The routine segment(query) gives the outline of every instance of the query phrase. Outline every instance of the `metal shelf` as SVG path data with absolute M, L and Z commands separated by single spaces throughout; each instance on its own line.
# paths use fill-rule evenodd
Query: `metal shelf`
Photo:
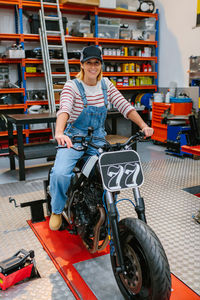
M 22 63 L 22 59 L 12 59 L 4 58 L 0 58 L 0 64 L 15 64 Z
M 142 85 L 144 86 L 131 86 L 117 87 L 118 90 L 157 90 L 157 86 L 155 85 L 146 85 L 148 86 Z
M 102 73 L 106 76 L 137 76 L 135 77 L 140 76 L 148 76 L 157 77 L 157 73 L 155 72 L 128 72 L 130 73 L 126 72 L 104 72 Z
M 99 44 L 117 44 L 138 45 L 152 45 L 157 47 L 157 41 L 152 41 L 136 40 L 132 40 L 116 39 L 99 38 L 97 39 Z
M 23 88 L 3 88 L 5 89 L 0 89 L 0 94 L 16 93 L 23 93 L 24 96 L 25 92 L 25 89 Z
M 14 109 L 24 109 L 25 105 L 26 104 L 9 104 L 11 105 L 6 104 L 2 104 L 1 106 L 0 104 L 0 110 L 4 110 L 7 109 L 5 110 Z
M 104 61 L 105 60 L 120 61 L 124 60 L 125 61 L 153 61 L 157 62 L 157 57 L 148 57 L 132 56 L 103 56 Z
M 19 34 L 12 33 L 14 34 L 6 33 L 8 34 L 1 33 L 0 36 L 0 40 L 13 40 L 20 39 L 21 35 Z

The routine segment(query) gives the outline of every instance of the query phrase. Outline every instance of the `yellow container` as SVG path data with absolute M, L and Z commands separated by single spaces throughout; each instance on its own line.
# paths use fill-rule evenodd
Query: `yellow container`
M 122 64 L 122 72 L 127 72 L 128 74 L 129 70 L 129 65 L 127 62 L 126 64 Z
M 128 65 L 129 73 L 131 73 L 135 72 L 135 64 L 133 63 L 129 63 Z
M 141 65 L 137 64 L 135 66 L 135 72 L 140 72 L 140 66 Z
M 128 56 L 128 47 L 125 47 L 123 48 L 124 52 L 124 56 Z

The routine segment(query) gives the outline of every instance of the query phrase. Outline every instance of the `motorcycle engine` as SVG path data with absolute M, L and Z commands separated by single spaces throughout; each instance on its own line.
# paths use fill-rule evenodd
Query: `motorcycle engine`
M 77 229 L 79 235 L 84 239 L 88 237 L 89 238 L 93 237 L 94 232 L 94 228 L 98 221 L 100 216 L 98 208 L 98 205 L 102 206 L 102 200 L 103 190 L 101 185 L 97 183 L 94 183 L 84 182 L 80 188 L 80 191 L 76 193 L 75 199 L 74 200 L 71 209 L 73 216 L 74 223 Z

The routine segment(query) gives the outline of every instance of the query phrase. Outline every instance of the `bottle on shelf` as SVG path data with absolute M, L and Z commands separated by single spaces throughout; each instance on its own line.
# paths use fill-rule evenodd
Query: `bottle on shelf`
M 170 103 L 170 90 L 168 88 L 168 92 L 166 94 L 165 99 L 165 103 Z

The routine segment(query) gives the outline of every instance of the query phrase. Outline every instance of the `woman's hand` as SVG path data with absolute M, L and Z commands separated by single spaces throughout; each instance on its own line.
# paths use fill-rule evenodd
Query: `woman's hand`
M 67 146 L 67 148 L 73 147 L 72 146 L 72 142 L 71 140 L 67 135 L 63 134 L 56 134 L 55 137 L 56 141 L 57 139 L 58 145 L 63 146 Z
M 146 126 L 142 128 L 142 132 L 144 133 L 146 137 L 148 137 L 152 136 L 154 132 L 153 128 L 149 127 L 150 126 Z

